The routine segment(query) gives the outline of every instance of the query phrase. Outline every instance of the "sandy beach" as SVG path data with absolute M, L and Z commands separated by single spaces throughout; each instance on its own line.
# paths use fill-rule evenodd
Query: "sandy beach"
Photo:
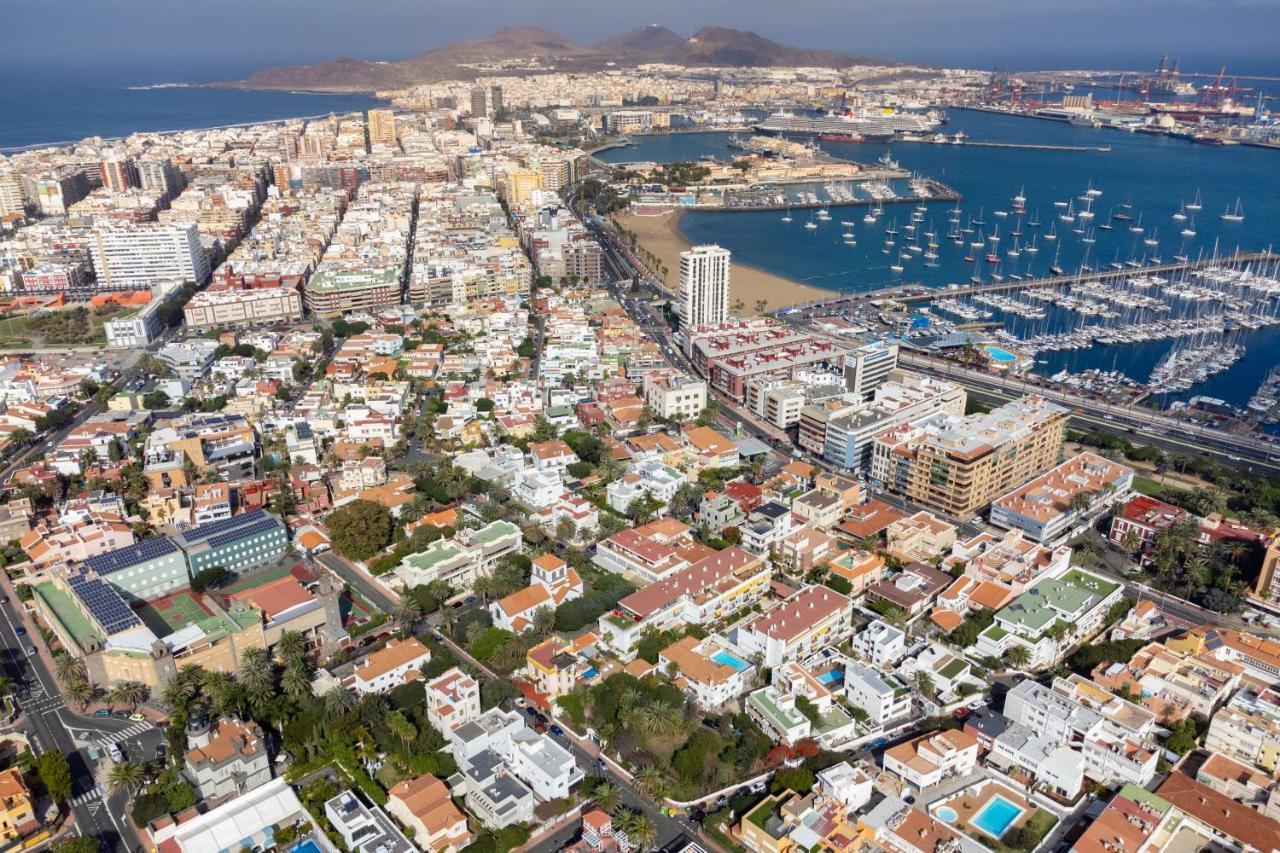
M 739 263 L 735 259 L 732 263 L 730 279 L 731 309 L 734 313 L 752 314 L 775 309 L 832 295 L 833 291 L 806 285 Z M 637 246 L 648 250 L 666 269 L 664 278 L 668 288 L 674 293 L 679 287 L 679 254 L 693 245 L 678 230 L 678 212 L 668 211 L 659 215 L 641 216 L 629 213 L 616 214 L 615 220 L 621 228 L 636 235 Z M 640 252 L 641 259 L 652 262 L 649 256 Z

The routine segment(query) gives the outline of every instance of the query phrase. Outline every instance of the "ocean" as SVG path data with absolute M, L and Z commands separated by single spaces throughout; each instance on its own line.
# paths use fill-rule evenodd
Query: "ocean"
M 1010 211 L 1012 196 L 1025 194 L 1028 220 L 1038 214 L 1040 228 L 1021 227 L 1024 241 L 1037 234 L 1038 253 L 1002 260 L 1001 273 L 1046 277 L 1058 251 L 1058 265 L 1071 272 L 1085 262 L 1096 268 L 1155 254 L 1170 262 L 1175 254 L 1195 257 L 1215 251 L 1264 250 L 1272 247 L 1280 220 L 1280 195 L 1274 191 L 1280 151 L 1246 147 L 1207 148 L 1183 140 L 956 109 L 942 130 L 951 135 L 962 130 L 971 141 L 1103 147 L 1111 151 L 1058 151 L 912 143 L 820 143 L 832 155 L 870 164 L 887 152 L 906 169 L 941 180 L 962 194 L 962 219 L 983 219 L 988 236 L 997 225 L 1001 231 L 1000 256 L 1012 245 L 1016 218 L 995 219 L 994 210 Z M 967 284 L 975 272 L 988 276 L 985 262 L 967 263 L 968 242 L 961 248 L 946 237 L 952 203 L 929 203 L 924 224 L 938 232 L 938 267 L 928 268 L 917 254 L 899 275 L 889 269 L 907 239 L 901 230 L 911 217 L 912 205 L 889 205 L 876 225 L 863 223 L 864 207 L 831 207 L 831 220 L 814 230 L 804 228 L 811 211 L 795 210 L 792 223 L 783 223 L 778 212 L 684 213 L 679 230 L 694 243 L 715 242 L 730 249 L 740 262 L 808 284 L 839 291 L 860 292 L 907 281 L 930 285 Z M 1243 406 L 1269 369 L 1280 361 L 1280 326 L 1237 333 L 1232 341 L 1245 345 L 1247 355 L 1230 369 L 1171 399 L 1206 393 Z M 1061 370 L 1117 369 L 1142 382 L 1173 345 L 1171 341 L 1042 353 L 1035 369 L 1049 376 Z M 726 146 L 730 133 L 637 137 L 635 146 L 603 152 L 600 158 L 611 162 L 688 160 L 707 155 L 730 159 L 738 153 Z M 1152 248 L 1124 222 L 1080 236 L 1059 220 L 1054 201 L 1069 201 L 1079 210 L 1079 197 L 1091 187 L 1102 192 L 1093 203 L 1095 229 L 1126 203 L 1160 243 Z M 1036 332 L 1062 330 L 1079 321 L 1078 315 L 1055 307 Z M 1171 217 L 1199 191 L 1203 208 L 1181 223 Z M 1242 223 L 1225 223 L 1218 216 L 1239 197 L 1246 215 Z M 896 247 L 885 253 L 885 231 L 895 219 L 900 230 Z M 840 220 L 853 221 L 857 246 L 845 245 Z M 1057 245 L 1042 238 L 1053 224 L 1059 235 Z M 1194 239 L 1179 235 L 1194 216 Z
M 66 144 L 89 136 L 118 137 L 137 131 L 181 130 L 364 110 L 379 103 L 367 94 L 339 94 L 199 88 L 190 83 L 236 78 L 250 70 L 232 66 L 206 64 L 192 67 L 83 69 L 67 68 L 0 67 L 0 114 L 7 117 L 0 125 L 0 152 L 48 144 Z

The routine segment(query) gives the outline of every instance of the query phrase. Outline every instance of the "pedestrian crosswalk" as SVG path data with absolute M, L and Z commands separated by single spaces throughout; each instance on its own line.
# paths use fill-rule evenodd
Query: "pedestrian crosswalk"
M 77 807 L 86 805 L 90 806 L 91 811 L 94 810 L 95 805 L 101 802 L 101 795 L 97 788 L 93 788 L 77 796 L 72 798 L 71 803 Z
M 97 744 L 101 747 L 105 747 L 110 744 L 122 742 L 151 730 L 154 728 L 154 724 L 149 722 L 140 722 L 121 731 L 107 735 L 98 739 Z

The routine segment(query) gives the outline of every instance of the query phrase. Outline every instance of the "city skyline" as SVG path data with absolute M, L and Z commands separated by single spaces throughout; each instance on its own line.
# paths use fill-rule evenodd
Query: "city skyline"
M 808 0 L 794 5 L 765 0 L 736 4 L 718 0 L 685 5 L 662 0 L 635 12 L 599 7 L 579 1 L 515 5 L 502 0 L 487 0 L 460 8 L 432 8 L 397 0 L 373 10 L 321 0 L 304 8 L 291 2 L 262 7 L 237 0 L 217 7 L 160 5 L 150 0 L 132 4 L 128 11 L 72 0 L 11 8 L 5 15 L 17 31 L 61 34 L 55 47 L 45 38 L 24 39 L 13 45 L 7 64 L 51 64 L 170 71 L 190 82 L 227 76 L 246 76 L 264 65 L 315 61 L 338 56 L 393 60 L 407 58 L 450 42 L 480 37 L 503 25 L 544 26 L 585 44 L 655 22 L 686 36 L 704 26 L 731 26 L 802 47 L 834 50 L 905 61 L 989 67 L 994 64 L 1017 67 L 1150 66 L 1161 52 L 1181 56 L 1187 70 L 1212 71 L 1225 62 L 1241 74 L 1275 70 L 1270 35 L 1280 27 L 1280 3 L 1239 0 L 1220 4 L 1195 0 L 1166 4 L 1081 0 L 1069 4 L 960 2 L 941 9 L 922 0 L 879 6 L 853 0 Z M 282 47 L 277 35 L 284 30 L 297 33 Z M 215 33 L 198 41 L 183 37 L 190 32 Z

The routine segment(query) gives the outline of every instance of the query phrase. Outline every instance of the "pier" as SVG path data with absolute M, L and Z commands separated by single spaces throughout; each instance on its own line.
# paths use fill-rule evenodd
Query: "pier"
M 926 303 L 941 298 L 963 298 L 980 294 L 1030 290 L 1042 287 L 1058 287 L 1131 278 L 1135 276 L 1171 274 L 1215 266 L 1244 264 L 1257 262 L 1270 263 L 1280 261 L 1280 253 L 1264 252 L 1240 252 L 1191 261 L 1052 276 L 1031 280 L 996 282 L 981 284 L 952 284 L 942 288 L 928 288 L 906 284 L 896 287 L 832 297 L 792 306 L 784 311 L 802 311 L 824 308 L 835 308 L 842 304 L 866 301 L 892 300 L 903 304 Z

